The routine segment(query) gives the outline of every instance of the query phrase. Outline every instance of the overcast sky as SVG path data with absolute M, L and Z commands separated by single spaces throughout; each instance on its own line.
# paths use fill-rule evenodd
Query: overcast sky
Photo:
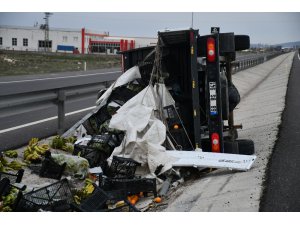
M 192 13 L 106 13 L 102 12 L 98 13 L 54 13 L 50 18 L 50 27 L 67 28 L 80 28 L 85 27 L 89 29 L 100 31 L 109 31 L 110 35 L 127 36 L 144 36 L 155 37 L 158 30 L 177 28 L 186 28 L 191 26 L 192 22 Z M 245 34 L 250 35 L 251 43 L 276 44 L 292 41 L 300 41 L 300 13 L 222 13 L 194 13 L 194 20 L 193 27 L 199 29 L 200 34 L 209 34 L 211 26 L 217 26 L 221 27 L 221 32 L 234 32 L 237 34 Z M 45 22 L 43 21 L 44 13 L 0 13 L 0 25 L 8 25 L 31 26 L 36 22 L 40 24 Z

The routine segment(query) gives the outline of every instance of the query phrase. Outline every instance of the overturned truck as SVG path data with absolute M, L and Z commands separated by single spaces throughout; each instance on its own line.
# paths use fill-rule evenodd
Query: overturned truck
M 114 155 L 133 159 L 141 164 L 141 174 L 146 176 L 151 175 L 155 176 L 165 172 L 177 166 L 212 167 L 225 167 L 246 170 L 250 168 L 255 159 L 254 152 L 254 144 L 252 140 L 239 140 L 237 130 L 242 126 L 234 124 L 233 112 L 240 100 L 239 92 L 232 82 L 231 75 L 231 65 L 236 57 L 236 51 L 248 49 L 250 45 L 249 36 L 230 33 L 219 33 L 217 28 L 212 28 L 210 35 L 200 36 L 198 30 L 193 29 L 158 32 L 158 41 L 156 46 L 140 48 L 122 52 L 122 60 L 123 74 L 106 90 L 100 90 L 96 108 L 67 131 L 63 136 L 77 135 L 78 140 L 75 144 L 74 154 L 87 158 L 91 167 L 101 166 L 104 171 Z

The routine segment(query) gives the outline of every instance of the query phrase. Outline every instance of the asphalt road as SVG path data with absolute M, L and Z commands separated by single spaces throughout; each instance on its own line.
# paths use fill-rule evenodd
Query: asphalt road
M 299 85 L 300 87 L 300 58 L 298 54 L 295 54 L 288 85 L 285 108 L 282 117 L 282 123 L 280 127 L 279 135 L 269 162 L 265 185 L 266 185 L 260 206 L 260 211 L 277 212 L 300 212 L 300 178 L 299 174 L 300 170 L 300 97 Z
M 57 116 L 57 106 L 50 102 L 36 105 L 31 105 L 13 110 L 9 109 L 4 109 L 0 110 L 0 151 L 4 150 L 17 148 L 26 144 L 30 138 L 34 137 L 43 138 L 56 134 L 57 128 L 57 119 L 52 117 Z M 12 93 L 16 93 L 16 94 L 33 90 L 37 90 L 57 88 L 75 84 L 77 85 L 88 82 L 98 81 L 107 76 L 112 76 L 116 77 L 120 75 L 120 68 L 116 68 L 112 69 L 103 69 L 94 71 L 58 73 L 54 74 L 19 76 L 12 76 L 0 77 L 0 100 L 5 101 L 5 96 Z M 88 94 L 79 99 L 66 100 L 66 111 L 65 128 L 68 129 L 70 127 L 91 110 L 90 108 L 95 105 L 96 97 L 96 92 L 93 94 Z M 39 123 L 32 125 L 29 124 L 36 121 L 40 121 Z M 67 115 L 71 113 L 75 111 L 75 114 Z M 102 89 L 100 85 L 98 89 Z M 84 110 L 82 111 L 76 112 L 79 110 Z

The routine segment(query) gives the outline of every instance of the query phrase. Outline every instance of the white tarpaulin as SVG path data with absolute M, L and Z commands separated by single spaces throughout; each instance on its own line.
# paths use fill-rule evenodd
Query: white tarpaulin
M 97 105 L 95 109 L 84 117 L 83 119 L 76 123 L 76 124 L 63 134 L 63 138 L 71 135 L 80 138 L 87 134 L 87 132 L 83 125 L 82 125 L 89 117 L 95 113 L 96 113 L 105 105 L 113 90 L 118 87 L 126 84 L 136 79 L 141 78 L 141 75 L 138 66 L 134 66 L 119 77 L 103 94 L 97 101 L 96 104 Z M 114 104 L 113 102 L 109 104 Z
M 154 172 L 158 166 L 163 165 L 162 173 L 172 168 L 172 162 L 177 159 L 167 154 L 165 149 L 162 145 L 166 139 L 166 127 L 161 120 L 157 119 L 154 115 L 159 108 L 174 104 L 174 101 L 164 84 L 156 84 L 155 86 L 149 85 L 139 93 L 124 104 L 111 119 L 109 127 L 115 129 L 126 131 L 126 134 L 123 141 L 119 147 L 115 148 L 109 160 L 110 161 L 113 155 L 116 155 L 131 158 L 141 163 L 145 170 L 143 175 L 150 174 L 154 176 Z

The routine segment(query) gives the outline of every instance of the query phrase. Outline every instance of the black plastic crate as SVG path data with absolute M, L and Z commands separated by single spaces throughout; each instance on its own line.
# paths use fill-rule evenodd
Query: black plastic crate
M 109 156 L 104 152 L 102 152 L 98 150 L 88 146 L 78 145 L 74 145 L 74 148 L 73 155 L 79 155 L 84 158 L 87 159 L 91 168 L 99 166 L 103 167 L 102 168 L 102 169 L 106 167 L 107 161 L 106 161 Z
M 115 178 L 119 178 L 130 179 L 134 178 L 135 173 L 137 166 L 140 166 L 141 164 L 132 159 L 128 158 L 119 157 L 117 156 L 113 156 L 113 159 L 107 175 L 110 177 Z
M 110 199 L 116 199 L 118 200 L 127 199 L 127 195 L 138 194 L 141 192 L 148 193 L 152 192 L 155 197 L 157 196 L 156 183 L 156 179 L 154 178 L 142 178 L 126 179 L 106 178 L 103 183 L 103 190 L 105 190 L 109 196 Z
M 6 177 L 0 180 L 0 201 L 1 199 L 1 198 L 9 194 L 12 188 L 16 188 L 18 189 L 18 193 L 16 198 L 13 204 L 10 206 L 13 211 L 15 211 L 16 207 L 22 196 L 22 190 L 10 184 L 10 182 L 9 178 Z
M 73 201 L 73 196 L 70 189 L 67 179 L 62 180 L 55 183 L 39 189 L 27 193 L 23 195 L 19 202 L 17 207 L 17 211 L 34 212 L 38 211 L 40 209 L 47 211 L 57 211 L 55 212 L 63 211 L 67 211 L 70 209 L 70 205 Z
M 57 164 L 51 157 L 46 157 L 42 163 L 42 164 L 41 168 L 39 172 L 39 176 L 49 178 L 60 180 L 66 167 L 67 163 L 63 163 L 62 165 Z
M 102 189 L 95 185 L 94 186 L 95 188 L 92 194 L 87 198 L 83 200 L 82 201 L 80 205 L 75 204 L 77 203 L 72 203 L 72 206 L 73 210 L 83 212 L 90 212 L 105 211 L 106 205 L 106 203 L 109 198 L 109 197 Z
M 0 180 L 4 179 L 2 178 L 7 178 L 9 179 L 11 184 L 16 183 L 21 183 L 23 177 L 24 171 L 25 170 L 21 169 L 15 174 L 3 172 L 0 172 Z
M 10 180 L 8 178 L 4 178 L 0 180 L 0 197 L 4 195 L 7 191 L 7 188 L 8 190 L 10 184 Z
M 72 208 L 74 211 L 85 212 L 139 212 L 139 210 L 131 204 L 124 198 L 123 198 L 119 200 L 124 200 L 124 205 L 121 206 L 113 209 L 108 209 L 106 203 L 110 200 L 114 201 L 115 200 L 114 196 L 112 197 L 100 188 L 96 186 L 94 191 L 91 196 L 90 196 L 86 199 L 82 201 L 80 205 L 75 204 L 77 203 L 72 203 Z

